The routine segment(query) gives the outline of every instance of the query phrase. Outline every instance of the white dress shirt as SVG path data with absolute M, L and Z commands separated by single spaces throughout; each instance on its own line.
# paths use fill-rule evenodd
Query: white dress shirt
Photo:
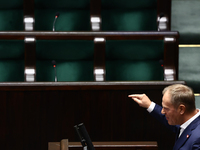
M 198 110 L 198 113 L 191 118 L 180 126 L 180 129 L 179 138 L 183 132 L 191 122 L 195 120 L 199 115 L 200 117 L 200 109 L 196 109 Z M 149 108 L 147 108 L 147 111 L 150 113 L 153 111 L 156 104 L 153 102 L 151 102 L 151 106 L 150 104 Z
M 200 117 L 200 112 L 198 108 L 197 111 L 198 109 L 198 113 L 196 114 L 191 118 L 180 126 L 181 130 L 180 128 L 179 138 L 183 132 L 191 122 L 195 120 L 199 115 Z

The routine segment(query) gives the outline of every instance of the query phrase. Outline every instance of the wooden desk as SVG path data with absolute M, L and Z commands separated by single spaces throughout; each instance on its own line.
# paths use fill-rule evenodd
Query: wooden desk
M 133 141 L 126 142 L 118 141 L 120 142 L 115 142 L 111 141 L 113 142 L 93 142 L 95 149 L 100 150 L 156 150 L 158 149 L 157 142 L 153 141 Z M 68 149 L 71 150 L 81 150 L 83 149 L 81 144 L 79 143 L 81 142 L 68 142 Z M 65 150 L 60 147 L 61 143 L 62 142 L 49 142 L 48 145 L 48 150 Z
M 145 93 L 156 103 L 161 104 L 162 98 L 162 92 L 163 88 L 169 85 L 177 83 L 185 84 L 185 81 L 179 81 L 167 82 L 163 81 L 153 82 L 148 82 L 56 82 L 36 82 L 4 83 L 0 83 L 0 97 L 1 103 L 0 108 L 1 112 L 0 115 L 1 121 L 0 126 L 1 132 L 0 137 L 0 141 L 2 141 L 1 148 L 5 150 L 13 149 L 18 150 L 26 149 L 31 150 L 47 150 L 48 142 L 53 141 L 59 141 L 66 138 L 73 142 L 79 140 L 73 126 L 83 122 L 90 136 L 92 141 L 157 141 L 159 149 L 166 150 L 173 149 L 175 135 L 151 116 L 146 110 L 138 106 L 132 99 L 128 98 L 128 94 L 139 93 Z

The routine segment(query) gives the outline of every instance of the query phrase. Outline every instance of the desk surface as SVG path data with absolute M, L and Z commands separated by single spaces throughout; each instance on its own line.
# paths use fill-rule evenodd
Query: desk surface
M 157 147 L 157 142 L 153 141 L 136 141 L 132 142 L 134 141 L 125 142 L 119 141 L 120 142 L 115 142 L 111 141 L 113 142 L 93 142 L 94 147 L 122 147 L 120 148 L 125 147 Z M 69 142 L 69 148 L 72 147 L 81 147 L 83 146 L 79 143 L 81 142 Z
M 37 90 L 35 91 L 44 90 L 103 90 L 125 90 L 132 89 L 130 90 L 147 89 L 159 89 L 167 86 L 173 84 L 185 84 L 185 81 L 126 81 L 122 82 L 0 82 L 0 90 L 3 91 L 32 91 Z
M 95 32 L 91 31 L 85 32 L 57 32 L 49 31 L 51 32 L 45 31 L 32 31 L 34 32 L 28 31 L 1 31 L 0 34 L 0 39 L 11 39 L 16 40 L 14 39 L 23 40 L 27 36 L 35 37 L 38 40 L 94 40 L 94 37 L 104 37 L 108 40 L 124 40 L 145 39 L 156 40 L 160 39 L 161 40 L 165 38 L 166 36 L 179 38 L 179 33 L 176 31 L 169 31 L 165 32 L 161 31 L 155 31 L 141 32 L 143 31 L 137 32 L 130 32 L 132 31 L 126 32 Z

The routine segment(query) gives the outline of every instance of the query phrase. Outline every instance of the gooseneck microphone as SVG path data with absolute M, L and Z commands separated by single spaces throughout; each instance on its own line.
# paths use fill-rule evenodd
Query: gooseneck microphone
M 56 65 L 56 61 L 54 60 L 53 59 L 52 64 L 54 68 L 55 74 L 55 82 L 57 82 L 57 76 Z
M 159 62 L 162 68 L 163 66 L 164 68 L 164 62 L 161 58 L 159 61 Z
M 55 15 L 55 18 L 53 24 L 53 31 L 55 31 L 55 25 L 56 21 L 60 14 L 59 13 L 58 11 Z

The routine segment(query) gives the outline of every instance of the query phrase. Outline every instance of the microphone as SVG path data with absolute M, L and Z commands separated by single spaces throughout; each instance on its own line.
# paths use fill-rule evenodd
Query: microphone
M 53 24 L 53 31 L 55 31 L 55 25 L 56 21 L 60 14 L 59 13 L 58 11 L 55 15 L 55 18 Z
M 57 78 L 56 67 L 56 61 L 54 60 L 53 59 L 52 64 L 54 68 L 55 74 L 55 82 L 57 82 Z
M 159 62 L 162 68 L 164 66 L 164 62 L 161 58 L 159 61 Z

